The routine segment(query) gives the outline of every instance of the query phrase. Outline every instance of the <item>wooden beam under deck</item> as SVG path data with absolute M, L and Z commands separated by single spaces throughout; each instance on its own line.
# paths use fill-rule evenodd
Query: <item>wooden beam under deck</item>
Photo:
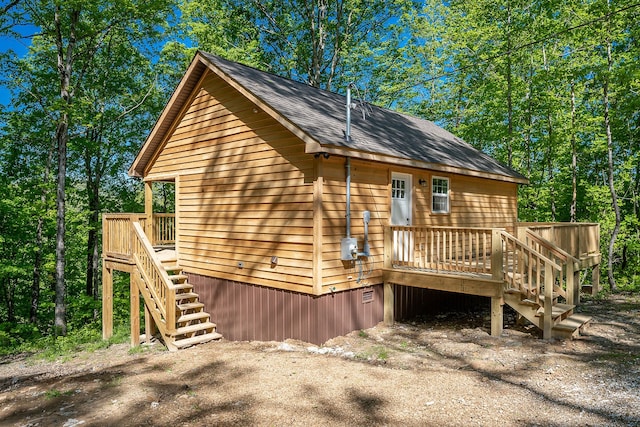
M 383 269 L 384 283 L 392 283 L 407 286 L 480 296 L 496 298 L 502 297 L 502 292 L 503 282 L 499 280 L 495 280 L 487 277 L 449 273 L 444 274 L 423 270 L 411 270 L 399 268 Z

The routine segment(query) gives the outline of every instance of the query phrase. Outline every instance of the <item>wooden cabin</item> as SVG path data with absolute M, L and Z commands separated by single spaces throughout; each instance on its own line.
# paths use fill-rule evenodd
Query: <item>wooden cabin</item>
M 145 213 L 103 215 L 103 336 L 112 334 L 112 275 L 114 270 L 131 273 L 132 343 L 137 344 L 140 330 L 139 297 L 144 299 L 146 337 L 158 332 L 171 350 L 222 336 L 232 340 L 282 340 L 291 338 L 319 344 L 332 337 L 410 316 L 428 295 L 425 290 L 437 290 L 485 297 L 492 310 L 492 334 L 501 335 L 503 306 L 507 303 L 542 329 L 545 337 L 576 333 L 585 320 L 572 313 L 579 300 L 579 271 L 591 267 L 597 284 L 599 232 L 598 224 L 520 224 L 517 220 L 517 189 L 528 180 L 431 122 L 381 108 L 235 63 L 198 51 L 128 172 L 145 182 Z M 175 214 L 153 213 L 153 183 L 170 183 L 175 186 Z

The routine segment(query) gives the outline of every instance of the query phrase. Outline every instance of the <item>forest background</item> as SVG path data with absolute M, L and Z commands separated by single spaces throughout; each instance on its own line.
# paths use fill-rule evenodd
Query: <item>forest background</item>
M 640 4 L 622 0 L 482 0 L 472 1 L 257 0 L 245 1 L 217 0 L 64 0 L 3 0 L 0 7 L 0 81 L 9 98 L 0 108 L 0 354 L 34 346 L 64 346 L 67 335 L 90 342 L 100 342 L 100 240 L 102 212 L 143 212 L 142 183 L 126 177 L 126 171 L 193 56 L 200 49 L 321 88 L 342 93 L 351 81 L 357 86 L 356 96 L 366 101 L 432 120 L 530 178 L 531 184 L 519 189 L 519 220 L 597 222 L 601 225 L 602 273 L 606 292 L 640 290 Z M 114 305 L 122 334 L 127 334 L 128 286 L 116 286 Z M 164 204 L 160 190 L 156 210 L 162 211 Z

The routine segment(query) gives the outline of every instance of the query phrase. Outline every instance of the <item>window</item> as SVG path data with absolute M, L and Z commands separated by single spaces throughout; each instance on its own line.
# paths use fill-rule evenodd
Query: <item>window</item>
M 449 213 L 449 179 L 440 177 L 432 177 L 432 213 Z
M 404 199 L 406 194 L 406 181 L 403 179 L 393 179 L 392 182 L 392 198 L 395 199 Z

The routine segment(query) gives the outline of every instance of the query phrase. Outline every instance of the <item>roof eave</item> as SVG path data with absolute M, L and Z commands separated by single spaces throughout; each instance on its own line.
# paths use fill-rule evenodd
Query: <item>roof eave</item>
M 344 147 L 325 145 L 321 145 L 318 147 L 314 147 L 313 150 L 305 150 L 308 154 L 319 153 L 326 153 L 332 155 L 342 156 L 357 159 L 379 162 L 406 167 L 411 167 L 433 171 L 456 174 L 519 184 L 529 184 L 529 180 L 523 176 L 515 176 L 481 171 L 441 164 L 375 153 L 354 150 Z

